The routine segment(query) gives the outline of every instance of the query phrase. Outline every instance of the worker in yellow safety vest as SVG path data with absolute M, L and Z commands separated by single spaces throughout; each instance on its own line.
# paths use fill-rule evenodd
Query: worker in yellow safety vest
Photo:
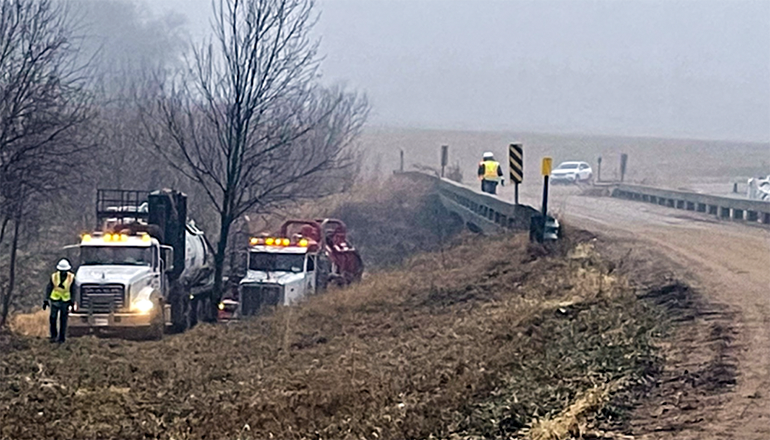
M 65 342 L 68 316 L 69 312 L 73 305 L 72 296 L 72 287 L 76 278 L 71 271 L 71 265 L 67 259 L 61 259 L 56 267 L 56 271 L 51 275 L 46 290 L 46 298 L 43 304 L 43 309 L 50 307 L 50 342 L 56 342 L 61 343 Z M 57 320 L 59 325 L 57 330 Z
M 503 176 L 503 172 L 499 162 L 495 161 L 493 153 L 489 152 L 483 153 L 483 160 L 479 163 L 478 170 L 478 176 L 481 181 L 481 187 L 482 191 L 491 194 L 496 194 L 496 190 L 498 183 L 504 184 L 502 177 Z

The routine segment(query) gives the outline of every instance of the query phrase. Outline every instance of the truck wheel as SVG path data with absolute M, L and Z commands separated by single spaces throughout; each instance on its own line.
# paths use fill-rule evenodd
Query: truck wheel
M 215 298 L 212 292 L 211 294 L 208 295 L 208 302 L 207 307 L 208 311 L 207 322 L 214 323 L 218 322 L 218 317 L 219 311 L 218 306 L 221 301 L 220 297 Z
M 183 292 L 178 292 L 171 301 L 171 320 L 172 324 L 170 329 L 172 333 L 183 333 L 188 327 L 188 315 L 190 312 L 190 297 Z
M 163 317 L 163 312 L 157 314 L 150 327 L 148 331 L 147 338 L 151 340 L 162 340 L 165 332 L 165 321 Z
M 198 317 L 200 302 L 200 294 L 198 295 L 194 295 L 189 301 L 189 328 L 192 328 L 196 326 L 198 322 Z
M 148 335 L 148 339 L 157 341 L 162 340 L 165 332 L 164 325 L 159 324 L 155 323 L 150 328 Z

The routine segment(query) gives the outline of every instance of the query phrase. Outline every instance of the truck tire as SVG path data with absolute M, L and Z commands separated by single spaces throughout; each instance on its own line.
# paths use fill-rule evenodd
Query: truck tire
M 200 322 L 211 322 L 211 292 L 204 292 L 194 295 L 190 300 L 189 323 L 189 327 L 192 328 Z
M 171 322 L 170 333 L 183 333 L 186 329 L 187 331 L 190 311 L 190 297 L 181 289 L 176 289 L 171 298 Z
M 162 301 L 158 301 L 158 309 L 160 312 L 156 314 L 150 327 L 147 334 L 147 338 L 151 340 L 162 340 L 165 332 L 165 322 L 163 310 L 163 305 Z

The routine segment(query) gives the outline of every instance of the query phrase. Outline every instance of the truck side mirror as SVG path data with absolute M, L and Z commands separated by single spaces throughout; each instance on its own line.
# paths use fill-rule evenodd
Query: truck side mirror
M 163 245 L 165 246 L 161 246 L 162 258 L 164 263 L 165 271 L 168 272 L 172 272 L 174 269 L 174 251 L 172 247 Z

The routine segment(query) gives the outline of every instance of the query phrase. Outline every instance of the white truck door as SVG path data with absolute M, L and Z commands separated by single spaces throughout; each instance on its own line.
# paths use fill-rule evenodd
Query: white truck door
M 311 254 L 307 254 L 306 258 L 305 269 L 305 275 L 307 294 L 312 295 L 316 294 L 317 290 L 316 288 L 317 286 L 316 256 Z

